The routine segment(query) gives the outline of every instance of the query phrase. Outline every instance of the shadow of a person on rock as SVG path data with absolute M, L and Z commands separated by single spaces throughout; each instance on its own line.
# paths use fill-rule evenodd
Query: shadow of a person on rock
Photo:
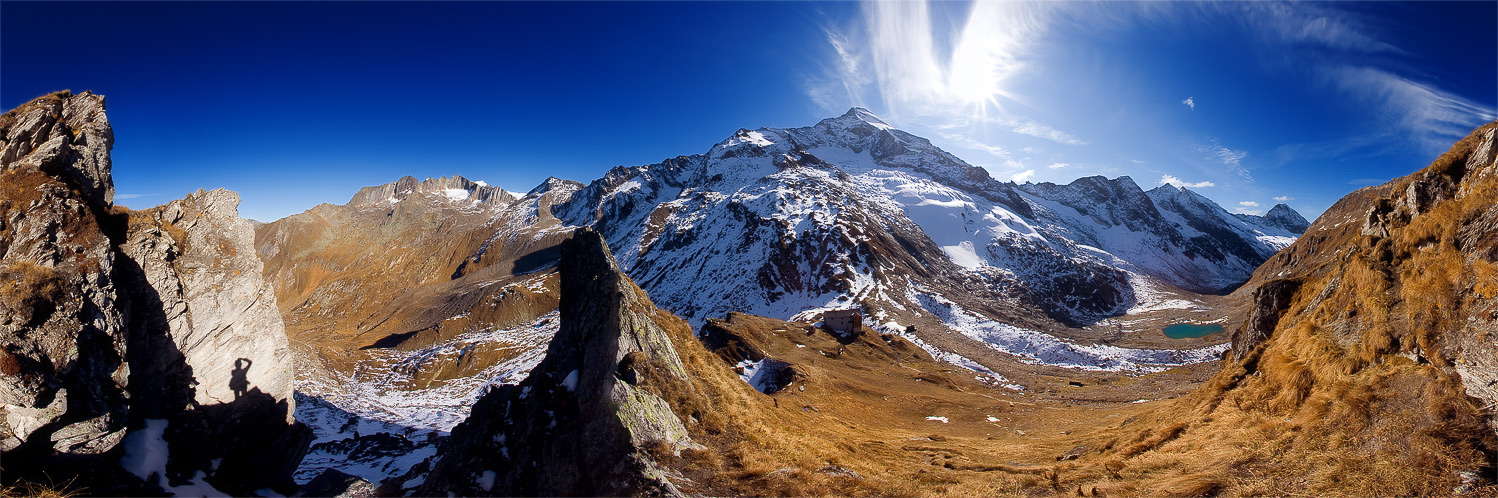
M 247 393 L 249 386 L 247 378 L 247 372 L 253 362 L 247 358 L 238 358 L 235 363 L 235 367 L 232 371 L 229 386 L 234 393 L 235 398 L 238 399 Z

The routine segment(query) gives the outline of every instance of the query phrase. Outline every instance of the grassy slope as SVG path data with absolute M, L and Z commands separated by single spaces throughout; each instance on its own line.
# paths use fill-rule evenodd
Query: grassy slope
M 1012 393 L 980 383 L 908 345 L 869 334 L 844 348 L 824 332 L 805 333 L 805 325 L 739 314 L 717 325 L 734 332 L 749 346 L 791 363 L 799 374 L 792 388 L 769 396 L 750 389 L 731 372 L 729 363 L 702 348 L 682 323 L 670 330 L 694 376 L 694 388 L 661 389 L 682 416 L 710 413 L 690 429 L 709 449 L 659 457 L 692 481 L 686 490 L 713 495 L 1100 495 L 1104 496 L 1405 495 L 1493 494 L 1491 459 L 1497 445 L 1480 406 L 1466 395 L 1454 371 L 1450 334 L 1475 334 L 1463 322 L 1491 308 L 1498 278 L 1494 263 L 1470 255 L 1460 243 L 1459 231 L 1494 207 L 1498 175 L 1466 179 L 1461 199 L 1438 202 L 1410 219 L 1392 224 L 1387 238 L 1360 233 L 1367 208 L 1390 196 L 1396 205 L 1412 180 L 1453 173 L 1452 163 L 1465 161 L 1477 141 L 1469 138 L 1420 174 L 1352 194 L 1311 228 L 1310 235 L 1260 269 L 1250 286 L 1285 277 L 1301 281 L 1272 336 L 1239 361 L 1224 360 L 1218 373 L 1188 397 L 1145 403 L 1089 403 Z M 948 423 L 925 420 L 929 416 L 947 417 Z

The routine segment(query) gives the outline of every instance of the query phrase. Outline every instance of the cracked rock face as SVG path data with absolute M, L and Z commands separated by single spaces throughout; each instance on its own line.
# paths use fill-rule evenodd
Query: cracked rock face
M 66 174 L 90 203 L 100 206 L 111 206 L 114 194 L 110 170 L 110 157 L 114 136 L 105 113 L 105 97 L 87 92 L 74 96 L 68 92 L 61 92 L 33 100 L 9 113 L 4 121 L 5 137 L 0 149 L 0 162 L 9 167 L 33 166 L 46 171 Z
M 662 397 L 643 388 L 647 378 L 686 379 L 688 374 L 668 334 L 657 320 L 670 316 L 659 311 L 636 285 L 621 273 L 600 234 L 585 229 L 561 245 L 561 327 L 542 362 L 522 384 L 499 386 L 479 400 L 467 421 L 457 427 L 417 495 L 572 496 L 606 496 L 680 493 L 643 450 L 648 445 L 661 445 L 674 451 L 694 446 L 681 420 Z
M 161 298 L 170 338 L 186 360 L 198 384 L 194 401 L 202 405 L 228 403 L 256 388 L 290 404 L 293 378 L 292 361 L 281 318 L 275 307 L 273 293 L 260 276 L 263 264 L 255 253 L 252 223 L 237 216 L 238 194 L 222 189 L 210 191 L 201 190 L 152 211 L 150 225 L 133 230 L 121 250 L 140 265 L 147 282 Z M 169 231 L 177 231 L 186 238 L 179 243 L 171 238 Z

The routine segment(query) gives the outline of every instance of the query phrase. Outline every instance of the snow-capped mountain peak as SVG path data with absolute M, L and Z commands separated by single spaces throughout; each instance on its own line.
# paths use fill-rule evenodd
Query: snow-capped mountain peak
M 835 121 L 850 123 L 855 121 L 865 123 L 881 129 L 893 129 L 893 127 L 866 108 L 855 106 L 839 117 L 829 119 Z

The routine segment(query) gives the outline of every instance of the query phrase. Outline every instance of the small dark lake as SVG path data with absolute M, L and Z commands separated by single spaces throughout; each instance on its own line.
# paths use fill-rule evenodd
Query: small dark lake
M 1175 339 L 1194 338 L 1202 337 L 1216 333 L 1222 332 L 1224 329 L 1221 324 L 1202 324 L 1182 323 L 1180 324 L 1174 324 L 1164 327 L 1163 332 L 1165 336 Z

